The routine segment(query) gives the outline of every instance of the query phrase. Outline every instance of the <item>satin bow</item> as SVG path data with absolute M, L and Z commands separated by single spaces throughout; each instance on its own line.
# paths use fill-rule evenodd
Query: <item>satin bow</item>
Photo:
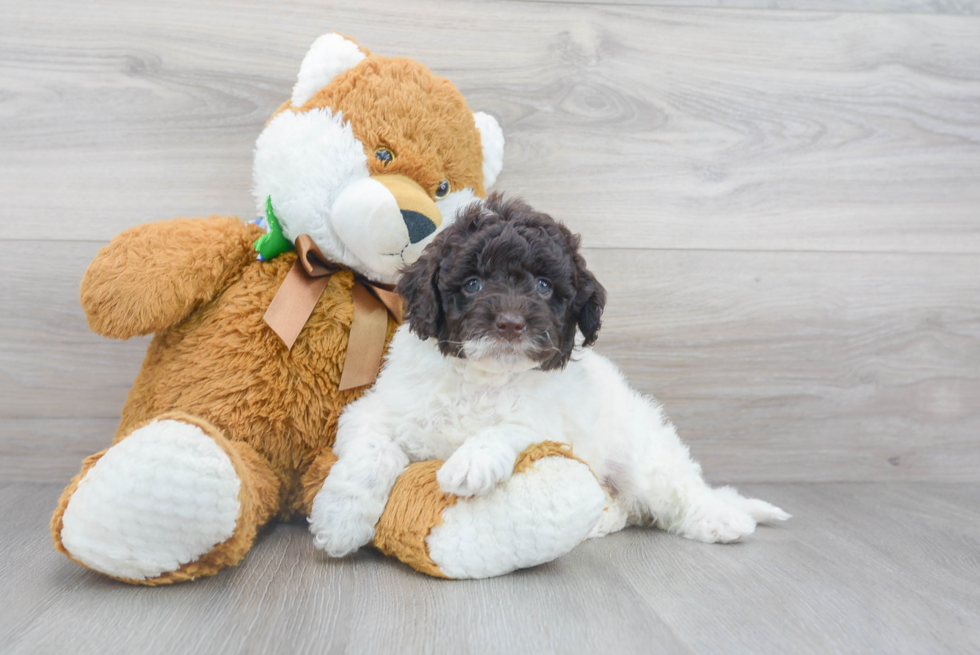
M 372 384 L 378 375 L 385 343 L 389 312 L 400 324 L 404 315 L 403 299 L 388 285 L 381 285 L 356 276 L 352 292 L 354 312 L 339 389 L 344 390 Z M 329 281 L 331 275 L 344 269 L 328 262 L 309 235 L 304 234 L 297 237 L 295 244 L 298 257 L 270 304 L 263 318 L 290 350 L 305 325 Z

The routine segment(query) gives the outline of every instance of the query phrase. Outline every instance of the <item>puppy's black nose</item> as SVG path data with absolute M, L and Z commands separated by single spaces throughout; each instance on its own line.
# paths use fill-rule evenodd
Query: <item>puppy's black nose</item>
M 421 213 L 409 210 L 400 210 L 404 221 L 408 229 L 410 243 L 415 244 L 422 240 L 434 232 L 437 226 L 433 221 Z
M 495 326 L 500 335 L 509 341 L 513 341 L 521 337 L 526 328 L 526 324 L 524 318 L 517 313 L 503 313 L 498 315 L 495 322 Z

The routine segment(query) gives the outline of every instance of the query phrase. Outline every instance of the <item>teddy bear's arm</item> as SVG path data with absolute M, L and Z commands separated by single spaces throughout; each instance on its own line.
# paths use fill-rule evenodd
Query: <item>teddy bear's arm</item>
M 140 225 L 120 233 L 99 252 L 83 278 L 80 295 L 90 328 L 104 336 L 123 339 L 166 329 L 183 319 L 198 305 L 212 298 L 230 282 L 234 275 L 256 257 L 251 244 L 263 233 L 257 226 L 247 225 L 235 218 L 213 217 L 206 219 L 176 219 Z

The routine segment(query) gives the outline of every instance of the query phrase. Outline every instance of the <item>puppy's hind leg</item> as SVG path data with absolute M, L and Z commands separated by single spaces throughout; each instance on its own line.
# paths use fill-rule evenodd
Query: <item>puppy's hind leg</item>
M 641 478 L 636 483 L 641 501 L 640 511 L 647 510 L 658 526 L 687 538 L 708 543 L 729 543 L 753 533 L 757 524 L 789 519 L 790 515 L 781 509 L 762 500 L 742 497 L 733 487 L 710 488 L 702 478 L 700 466 L 689 456 L 688 449 L 677 438 L 672 425 L 668 423 L 662 429 L 667 433 L 661 434 L 656 466 L 639 466 Z
M 688 449 L 678 437 L 675 429 L 657 405 L 629 389 L 626 395 L 627 404 L 618 415 L 627 418 L 615 426 L 617 451 L 610 465 L 614 485 L 630 510 L 630 523 L 645 523 L 651 521 L 661 528 L 693 540 L 711 543 L 736 541 L 754 531 L 757 523 L 752 511 L 759 511 L 761 518 L 766 508 L 742 498 L 732 491 L 718 492 L 707 485 L 702 476 L 700 465 L 691 458 Z
M 727 503 L 748 513 L 758 523 L 770 523 L 774 521 L 785 521 L 793 516 L 780 508 L 760 499 L 743 497 L 737 490 L 730 486 L 713 489 L 715 496 Z

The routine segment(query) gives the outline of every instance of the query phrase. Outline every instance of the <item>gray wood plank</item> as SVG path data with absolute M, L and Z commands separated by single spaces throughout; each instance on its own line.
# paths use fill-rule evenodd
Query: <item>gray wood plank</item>
M 978 256 L 887 254 L 604 250 L 587 249 L 587 259 L 611 295 L 597 349 L 619 363 L 637 388 L 658 396 L 709 475 L 716 481 L 897 480 L 980 480 L 980 285 Z M 83 242 L 26 242 L 0 261 L 0 277 L 9 283 L 0 290 L 0 301 L 7 310 L 0 320 L 0 471 L 14 479 L 63 482 L 75 472 L 80 458 L 107 445 L 127 393 L 140 366 L 147 340 L 111 341 L 89 332 L 77 300 L 77 281 L 100 244 Z
M 763 529 L 733 549 L 748 551 L 734 555 L 727 549 L 703 548 L 687 542 L 665 546 L 651 563 L 624 549 L 616 551 L 609 565 L 621 572 L 623 583 L 647 599 L 696 652 L 816 653 L 935 652 L 970 652 L 980 645 L 980 560 L 976 555 L 977 486 L 861 484 L 832 485 L 753 485 L 742 489 L 777 502 L 795 514 L 788 524 L 775 528 Z M 606 544 L 589 544 L 589 548 L 604 549 Z
M 119 421 L 117 410 L 115 417 L 93 418 L 74 417 L 21 419 L 0 417 L 0 480 L 11 481 L 47 481 L 65 484 L 77 473 L 84 458 L 109 446 Z M 118 410 L 123 406 L 118 404 Z
M 619 5 L 624 4 L 657 7 L 737 9 L 777 10 L 832 12 L 873 12 L 906 14 L 913 13 L 965 15 L 980 15 L 980 1 L 976 0 L 522 0 L 534 2 L 553 2 L 557 4 L 602 4 Z
M 267 533 L 241 565 L 208 580 L 157 589 L 127 587 L 81 569 L 54 552 L 47 542 L 47 515 L 60 488 L 49 485 L 8 485 L 0 489 L 0 521 L 17 529 L 1 533 L 0 639 L 9 653 L 165 653 L 450 652 L 459 653 L 562 652 L 693 653 L 972 652 L 980 647 L 980 574 L 977 484 L 873 484 L 753 485 L 742 489 L 781 504 L 796 515 L 788 524 L 758 530 L 743 543 L 730 546 L 700 545 L 653 530 L 634 529 L 587 543 L 552 564 L 491 580 L 451 582 L 429 579 L 371 551 L 339 562 L 318 558 L 302 525 L 278 525 Z
M 104 240 L 135 222 L 211 212 L 249 216 L 255 212 L 248 194 L 251 146 L 268 115 L 287 96 L 302 54 L 316 35 L 333 27 L 354 35 L 380 53 L 415 57 L 458 82 L 474 107 L 499 116 L 510 143 L 499 187 L 524 194 L 537 205 L 568 217 L 594 246 L 792 250 L 979 252 L 980 146 L 980 18 L 968 16 L 822 13 L 495 2 L 378 2 L 368 11 L 338 3 L 279 3 L 275 32 L 268 30 L 268 7 L 260 3 L 105 3 L 96 8 L 50 0 L 16 5 L 3 24 L 0 73 L 5 95 L 0 133 L 0 181 L 10 219 L 0 224 L 0 239 L 69 238 Z
M 713 480 L 980 480 L 980 318 L 980 261 L 973 257 L 845 254 L 841 253 L 637 252 L 598 251 L 587 256 L 612 291 L 596 349 L 619 363 L 636 387 L 659 398 Z

